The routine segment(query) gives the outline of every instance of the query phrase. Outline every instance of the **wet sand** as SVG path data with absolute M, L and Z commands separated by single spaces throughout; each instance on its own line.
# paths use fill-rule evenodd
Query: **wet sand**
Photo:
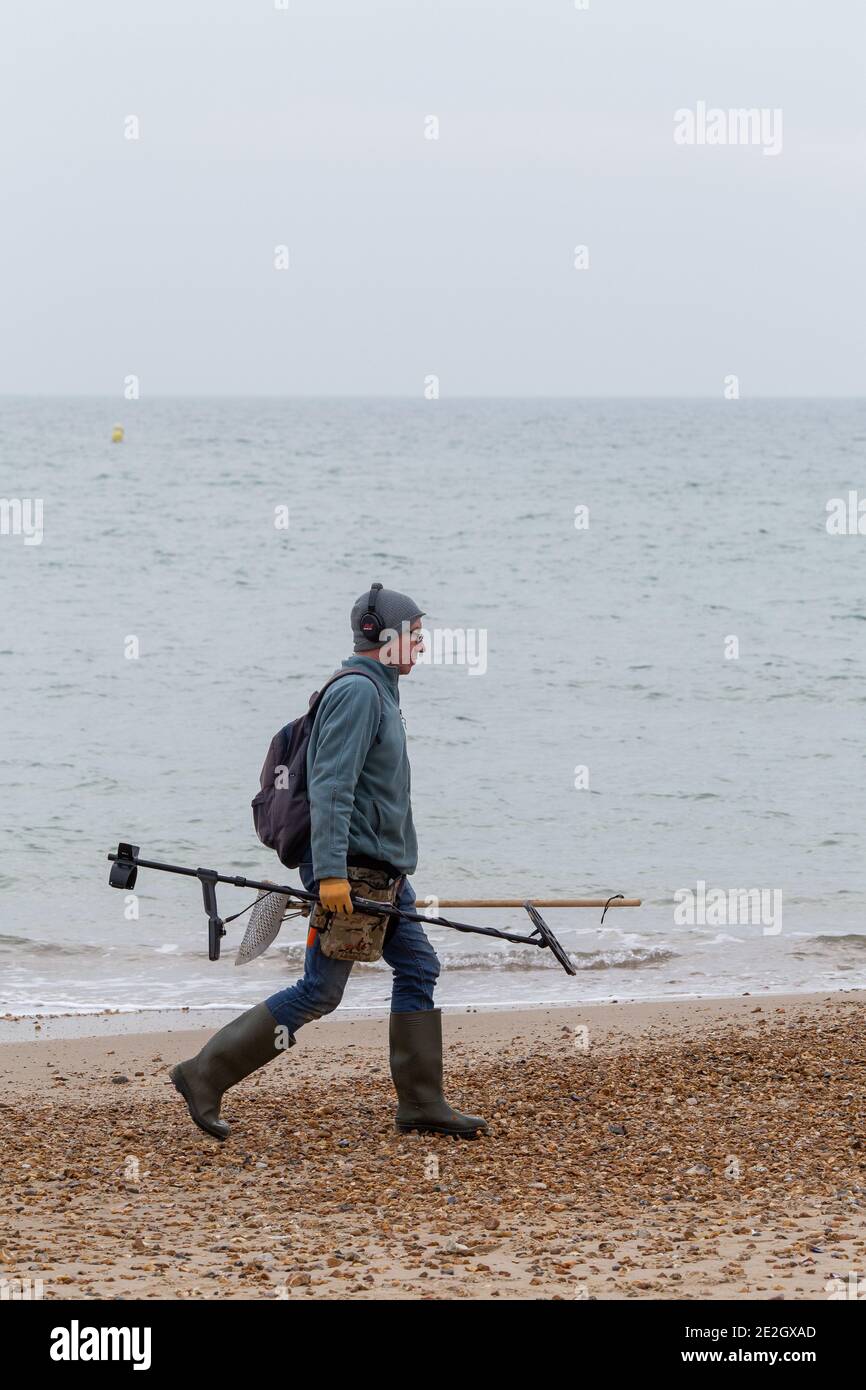
M 448 1099 L 489 1118 L 490 1134 L 473 1142 L 395 1133 L 385 1017 L 334 1017 L 302 1030 L 297 1047 L 229 1093 L 222 1111 L 235 1128 L 223 1146 L 196 1130 L 166 1076 L 166 1066 L 198 1049 L 212 1028 L 143 1032 L 122 1015 L 90 1021 L 95 1037 L 58 1037 L 0 1044 L 0 1279 L 41 1279 L 44 1298 L 353 1298 L 602 1299 L 827 1298 L 866 1278 L 866 1043 L 862 1025 L 864 994 L 844 993 L 445 1014 Z M 32 1037 L 32 1023 L 6 1024 L 5 1035 Z

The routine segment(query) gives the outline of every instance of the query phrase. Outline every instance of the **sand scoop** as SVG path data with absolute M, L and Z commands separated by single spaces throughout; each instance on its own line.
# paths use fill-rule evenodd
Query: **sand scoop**
M 262 890 L 253 904 L 244 937 L 238 949 L 235 961 L 236 966 L 244 965 L 263 954 L 277 937 L 285 919 L 300 915 L 301 908 L 294 912 L 288 912 L 290 901 L 287 895 L 271 890 Z

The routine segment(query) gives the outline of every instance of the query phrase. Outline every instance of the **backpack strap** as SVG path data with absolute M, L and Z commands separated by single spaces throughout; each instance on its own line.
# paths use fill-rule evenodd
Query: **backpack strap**
M 345 676 L 359 675 L 371 682 L 376 689 L 380 704 L 380 724 L 383 712 L 382 698 L 375 679 L 367 672 L 354 668 L 342 668 L 331 676 L 325 683 L 320 690 L 311 697 L 309 708 L 314 719 L 322 699 L 327 690 L 336 682 Z M 378 725 L 376 738 L 378 738 Z

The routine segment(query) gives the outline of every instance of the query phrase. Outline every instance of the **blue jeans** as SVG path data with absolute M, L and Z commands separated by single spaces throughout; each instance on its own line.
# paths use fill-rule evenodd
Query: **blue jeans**
M 278 1024 L 285 1026 L 292 1037 L 299 1027 L 332 1011 L 339 1005 L 354 962 L 337 960 L 325 956 L 321 949 L 319 934 L 310 931 L 306 952 L 304 975 L 296 984 L 269 997 L 265 1002 Z M 434 1007 L 433 995 L 440 968 L 438 959 L 419 922 L 400 918 L 384 948 L 383 957 L 393 971 L 391 1009 L 395 1012 L 411 1012 L 429 1010 Z M 397 905 L 408 910 L 415 909 L 415 892 L 404 876 L 397 898 Z M 304 885 L 310 892 L 317 889 L 311 862 L 304 862 L 299 870 Z

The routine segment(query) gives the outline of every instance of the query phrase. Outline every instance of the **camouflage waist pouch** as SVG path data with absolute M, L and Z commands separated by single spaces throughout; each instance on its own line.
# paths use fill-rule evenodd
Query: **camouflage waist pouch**
M 322 952 L 328 958 L 369 963 L 381 958 L 390 917 L 386 915 L 365 914 L 356 910 L 349 917 L 325 912 L 317 902 L 311 916 L 311 926 L 319 930 L 319 939 Z M 350 866 L 346 869 L 352 895 L 394 905 L 401 879 L 391 877 L 382 870 Z

